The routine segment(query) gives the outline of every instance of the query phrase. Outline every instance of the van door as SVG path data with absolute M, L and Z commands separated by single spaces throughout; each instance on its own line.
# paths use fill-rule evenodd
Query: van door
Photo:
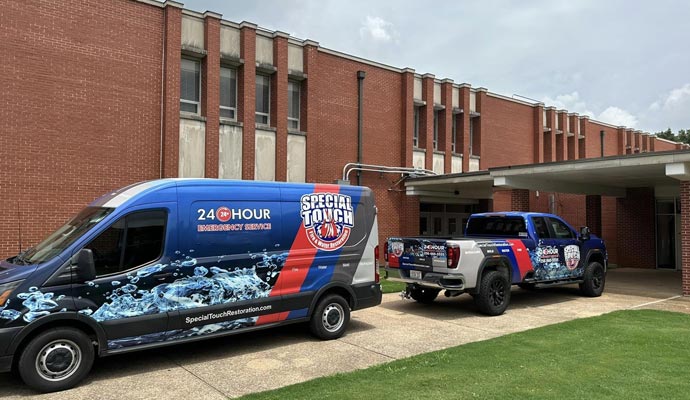
M 158 341 L 165 339 L 169 319 L 167 305 L 160 295 L 161 289 L 174 280 L 174 267 L 169 265 L 165 252 L 166 244 L 176 240 L 167 228 L 176 218 L 174 210 L 166 207 L 135 211 L 123 216 L 102 231 L 82 248 L 90 249 L 93 253 L 97 277 L 91 282 L 76 282 L 72 288 L 78 312 L 93 318 L 101 324 L 107 336 L 109 349 L 114 349 Z
M 568 279 L 581 276 L 583 272 L 581 257 L 581 242 L 577 240 L 576 234 L 569 226 L 559 219 L 554 217 L 532 217 L 532 221 L 536 231 L 539 241 L 532 255 L 532 259 L 535 270 L 534 278 L 538 281 L 551 281 L 561 279 Z

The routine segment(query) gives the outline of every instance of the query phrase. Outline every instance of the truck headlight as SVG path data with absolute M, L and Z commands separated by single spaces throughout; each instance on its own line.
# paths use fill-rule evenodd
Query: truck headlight
M 7 300 L 15 289 L 23 282 L 23 280 L 15 281 L 3 284 L 0 284 L 0 308 L 6 305 Z

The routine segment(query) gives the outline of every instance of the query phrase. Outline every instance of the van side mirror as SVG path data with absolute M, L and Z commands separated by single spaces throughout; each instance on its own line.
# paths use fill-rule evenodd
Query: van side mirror
M 96 276 L 95 266 L 93 254 L 92 250 L 88 249 L 82 249 L 72 257 L 72 265 L 76 267 L 75 269 L 76 277 L 78 282 L 84 282 L 93 280 Z
M 591 235 L 590 230 L 589 228 L 585 226 L 580 228 L 580 232 L 579 239 L 582 241 L 586 241 L 590 240 Z

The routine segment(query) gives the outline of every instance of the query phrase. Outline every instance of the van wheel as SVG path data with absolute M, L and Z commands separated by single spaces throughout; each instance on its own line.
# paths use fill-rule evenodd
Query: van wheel
M 583 295 L 590 297 L 599 297 L 603 292 L 605 284 L 605 272 L 603 266 L 597 262 L 591 262 L 586 268 L 583 276 L 584 282 L 580 283 L 579 287 Z
M 329 340 L 336 339 L 342 336 L 345 331 L 350 318 L 350 310 L 348 302 L 340 295 L 333 294 L 325 297 L 320 301 L 311 317 L 310 324 L 310 330 L 313 335 L 322 340 Z
M 42 392 L 53 392 L 72 388 L 85 378 L 92 366 L 95 355 L 94 347 L 89 337 L 83 331 L 73 328 L 64 327 L 49 330 L 41 333 L 32 339 L 22 351 L 17 366 L 18 371 L 22 379 L 30 388 Z
M 503 314 L 509 304 L 511 292 L 511 286 L 508 278 L 505 274 L 498 271 L 488 271 L 483 274 L 480 284 L 479 292 L 474 298 L 475 303 L 481 313 L 492 316 Z
M 422 287 L 415 285 L 413 285 L 408 288 L 410 297 L 420 303 L 429 304 L 433 302 L 436 298 L 440 292 L 440 290 Z

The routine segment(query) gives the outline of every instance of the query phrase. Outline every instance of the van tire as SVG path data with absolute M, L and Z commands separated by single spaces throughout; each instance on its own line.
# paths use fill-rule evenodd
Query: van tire
M 335 294 L 331 294 L 320 300 L 311 317 L 310 324 L 310 331 L 316 337 L 323 340 L 330 340 L 340 338 L 344 333 L 350 319 L 350 310 L 348 302 L 342 296 Z
M 506 274 L 493 270 L 485 272 L 482 276 L 478 293 L 474 298 L 475 303 L 481 313 L 492 316 L 500 315 L 504 313 L 510 301 L 511 289 L 511 285 Z
M 32 339 L 24 348 L 20 355 L 17 367 L 20 376 L 27 386 L 39 392 L 56 392 L 74 387 L 87 376 L 94 362 L 95 352 L 91 339 L 82 331 L 74 328 L 66 327 L 61 327 L 42 332 Z
M 413 285 L 408 288 L 410 297 L 420 303 L 427 304 L 434 302 L 441 290 L 422 287 L 415 285 Z
M 603 266 L 597 262 L 591 262 L 586 266 L 583 278 L 583 282 L 578 285 L 583 295 L 589 297 L 599 297 L 603 293 L 606 275 Z

